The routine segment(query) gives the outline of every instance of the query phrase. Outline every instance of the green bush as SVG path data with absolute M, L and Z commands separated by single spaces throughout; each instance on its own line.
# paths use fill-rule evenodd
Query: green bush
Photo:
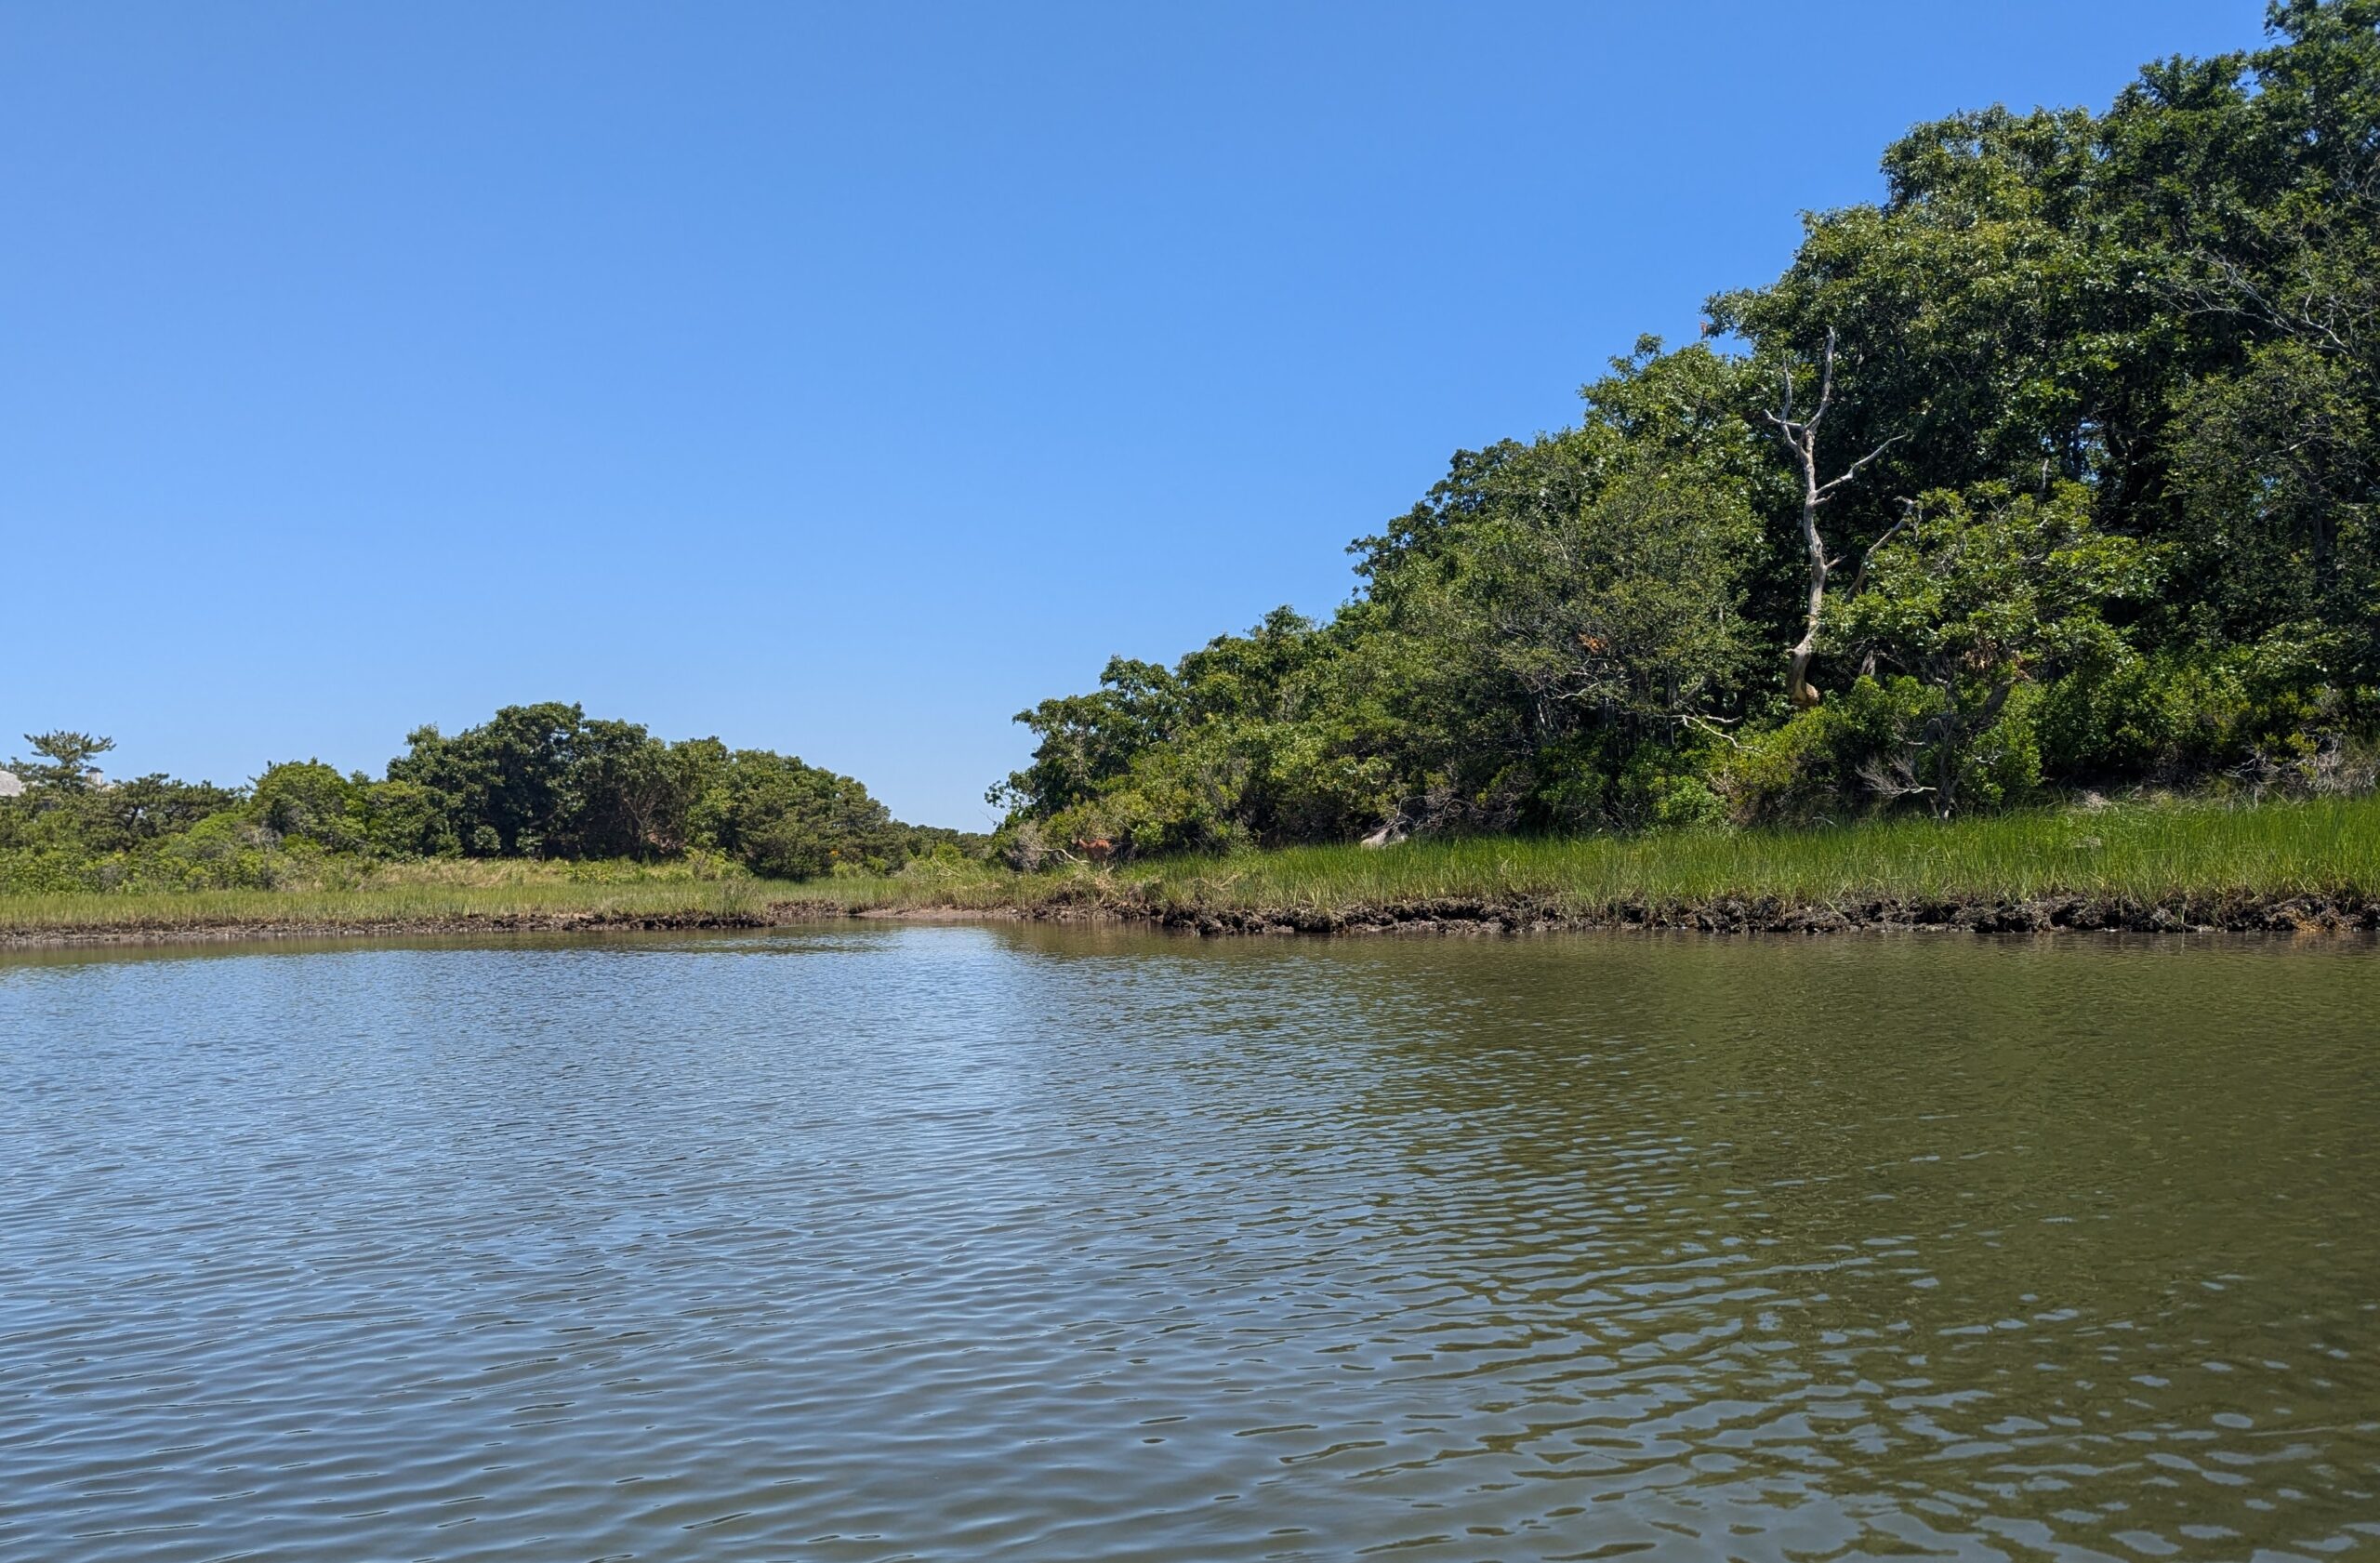
M 344 778 L 337 770 L 317 761 L 271 764 L 254 783 L 249 801 L 255 820 L 284 840 L 307 841 L 331 852 L 356 851 L 366 845 L 358 796 L 368 790 L 370 783 Z
M 1715 780 L 1733 817 L 1741 824 L 1807 821 L 1871 809 L 1894 788 L 1911 789 L 1924 786 L 1916 775 L 1925 754 L 1922 735 L 1927 723 L 1942 709 L 1941 695 L 1905 675 L 1884 682 L 1862 676 L 1838 699 L 1798 712 L 1775 728 L 1747 735 L 1723 763 Z
M 2318 756 L 2356 745 L 2369 724 L 2370 695 L 2336 687 L 2314 649 L 2283 637 L 2249 645 L 2188 649 L 2143 656 L 2126 654 L 2069 673 L 2044 691 L 2037 709 L 2043 764 L 2053 775 L 2080 783 L 2135 777 L 2173 784 L 2250 766 L 2308 766 Z

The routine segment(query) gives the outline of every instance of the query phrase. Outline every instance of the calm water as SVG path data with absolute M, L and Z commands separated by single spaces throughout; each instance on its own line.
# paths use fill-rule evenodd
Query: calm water
M 1217 943 L 970 928 L 890 928 L 703 939 L 0 959 L 0 1559 L 359 1559 L 1403 1558 L 2300 1557 L 2380 1555 L 2380 952 L 2369 946 L 1890 938 Z

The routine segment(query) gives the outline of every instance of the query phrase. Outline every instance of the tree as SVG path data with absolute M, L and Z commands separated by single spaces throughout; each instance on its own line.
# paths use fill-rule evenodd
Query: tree
M 370 786 L 360 777 L 351 779 L 316 759 L 305 762 L 287 762 L 271 764 L 251 784 L 249 804 L 258 822 L 283 839 L 310 841 L 330 851 L 352 850 L 361 844 L 362 833 L 355 816 L 359 792 Z
M 1797 709 L 1818 705 L 1820 696 L 1807 676 L 1816 653 L 1831 570 L 1841 561 L 1831 559 L 1818 525 L 1818 510 L 1900 438 L 1889 436 L 1829 480 L 1820 478 L 1819 443 L 1822 428 L 1833 401 L 1837 340 L 1835 328 L 1829 326 L 1818 371 L 1818 395 L 1806 418 L 1793 417 L 1793 375 L 1790 366 L 1781 372 L 1780 405 L 1765 413 L 1792 454 L 1801 480 L 1800 533 L 1805 556 L 1806 601 L 1801 637 L 1789 648 L 1786 690 L 1791 703 Z
M 2206 610 L 2204 627 L 2226 638 L 2253 641 L 2279 632 L 2320 646 L 2347 680 L 2380 678 L 2380 446 L 2373 422 L 2380 405 L 2360 391 L 2347 365 L 2294 339 L 2260 345 L 2239 374 L 2207 379 L 2180 396 L 2174 441 L 2175 484 L 2181 512 L 2177 533 Z
M 113 739 L 79 732 L 60 730 L 44 734 L 23 735 L 40 760 L 11 759 L 7 767 L 17 775 L 30 791 L 69 795 L 92 791 L 98 773 L 90 762 L 115 748 Z
M 548 702 L 500 708 L 489 721 L 448 737 L 428 725 L 408 735 L 409 752 L 389 762 L 388 778 L 424 787 L 440 797 L 467 854 L 487 856 L 572 856 L 580 854 L 582 834 L 606 835 L 602 823 L 589 818 L 602 807 L 587 796 L 585 762 L 591 752 L 599 768 L 621 747 L 643 740 L 643 730 L 617 731 L 628 724 L 601 724 L 591 735 L 582 708 L 575 704 Z
M 84 817 L 84 836 L 87 844 L 99 851 L 124 851 L 184 831 L 205 819 L 232 810 L 240 801 L 238 792 L 203 782 L 187 784 L 159 773 L 137 776 L 102 788 L 90 789 L 76 798 L 74 807 Z
M 1035 763 L 999 794 L 1019 819 L 1120 826 L 1138 842 L 1209 846 L 1363 834 L 1385 812 L 1420 829 L 1618 826 L 1691 815 L 1697 793 L 1787 801 L 1768 814 L 1818 815 L 1855 801 L 1878 757 L 1923 760 L 1905 782 L 1941 807 L 1989 801 L 1978 755 L 2019 743 L 2038 704 L 2063 779 L 2100 785 L 2151 765 L 2171 781 L 2274 740 L 2336 752 L 2380 735 L 2380 0 L 2279 0 L 2263 49 L 2150 64 L 2107 111 L 1973 109 L 1916 126 L 1884 151 L 1884 199 L 1809 215 L 1792 262 L 1771 285 L 1713 297 L 1704 342 L 1673 353 L 1648 338 L 1589 388 L 1576 427 L 1460 453 L 1422 501 L 1355 547 L 1359 594 L 1328 621 L 1223 637 L 1173 667 L 1114 663 L 1101 690 L 1034 708 Z M 2093 574 L 2122 553 L 2164 572 L 2077 603 L 2043 561 Z M 1861 670 L 1818 709 L 1821 668 Z M 1774 665 L 1792 710 L 1780 713 L 1754 669 Z
M 1867 778 L 1879 792 L 1931 792 L 1936 812 L 1947 815 L 1955 810 L 1973 740 L 1994 726 L 2018 685 L 2054 680 L 2074 657 L 2104 652 L 2113 633 L 2104 616 L 2105 605 L 2146 589 L 2150 558 L 2135 540 L 2100 534 L 2090 522 L 2088 490 L 2069 483 L 2043 496 L 2012 496 L 2001 485 L 1926 495 L 1913 506 L 1907 523 L 1877 545 L 1865 562 L 1863 588 L 1843 603 L 1832 623 L 1849 647 L 1914 679 L 1935 696 L 1918 735 L 1931 783 L 1917 782 L 1919 754 L 1902 757 L 1898 779 L 1879 773 Z
M 1085 801 L 1126 773 L 1138 753 L 1170 737 L 1180 715 L 1180 693 L 1173 673 L 1161 666 L 1118 656 L 1110 659 L 1100 678 L 1101 689 L 1091 694 L 1049 699 L 1013 717 L 1038 738 L 1029 765 L 987 790 L 986 801 L 1013 813 L 1051 815 Z
M 647 857 L 676 854 L 687 844 L 687 812 L 699 792 L 700 768 L 694 750 L 674 748 L 652 737 L 642 724 L 598 719 L 584 721 L 572 737 L 551 841 L 556 854 L 578 857 Z
M 734 750 L 694 812 L 694 828 L 700 837 L 763 876 L 795 880 L 821 877 L 840 868 L 886 872 L 906 858 L 910 833 L 856 780 L 803 763 L 800 759 L 761 750 Z

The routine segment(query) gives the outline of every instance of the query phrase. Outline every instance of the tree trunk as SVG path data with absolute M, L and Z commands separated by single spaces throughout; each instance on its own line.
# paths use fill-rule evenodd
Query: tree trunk
M 1817 524 L 1818 509 L 1824 500 L 1817 485 L 1815 461 L 1805 462 L 1805 485 L 1801 515 L 1802 531 L 1807 560 L 1808 580 L 1804 633 L 1791 649 L 1786 686 L 1790 701 L 1797 710 L 1818 705 L 1821 696 L 1809 681 L 1808 673 L 1815 653 L 1830 571 L 1825 548 Z
M 1817 646 L 1831 563 L 1818 525 L 1818 510 L 1837 492 L 1900 437 L 1895 434 L 1860 457 L 1832 480 L 1820 481 L 1818 444 L 1822 422 L 1831 405 L 1836 350 L 1836 331 L 1830 326 L 1821 364 L 1818 404 L 1805 420 L 1792 417 L 1792 381 L 1790 367 L 1784 374 L 1780 407 L 1765 415 L 1792 452 L 1805 483 L 1800 523 L 1807 559 L 1808 581 L 1804 633 L 1789 651 L 1786 688 L 1792 706 L 1799 710 L 1818 705 L 1821 696 L 1808 677 Z

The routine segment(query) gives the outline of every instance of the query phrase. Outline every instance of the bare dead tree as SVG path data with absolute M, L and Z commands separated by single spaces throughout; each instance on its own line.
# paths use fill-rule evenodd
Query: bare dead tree
M 1905 754 L 1871 760 L 1856 768 L 1855 774 L 1880 801 L 1892 801 L 1904 797 L 1932 793 L 1936 788 L 1917 783 L 1913 760 Z
M 1794 418 L 1792 367 L 1783 370 L 1780 406 L 1764 413 L 1792 454 L 1805 482 L 1801 513 L 1802 534 L 1807 558 L 1808 582 L 1805 631 L 1791 650 L 1787 682 L 1789 696 L 1796 709 L 1817 705 L 1820 695 L 1808 681 L 1808 671 L 1814 656 L 1831 567 L 1841 561 L 1831 560 L 1818 523 L 1818 511 L 1865 468 L 1902 437 L 1897 434 L 1886 439 L 1831 479 L 1821 481 L 1818 448 L 1822 426 L 1831 406 L 1836 351 L 1836 331 L 1829 327 L 1820 368 L 1818 402 L 1806 418 Z

